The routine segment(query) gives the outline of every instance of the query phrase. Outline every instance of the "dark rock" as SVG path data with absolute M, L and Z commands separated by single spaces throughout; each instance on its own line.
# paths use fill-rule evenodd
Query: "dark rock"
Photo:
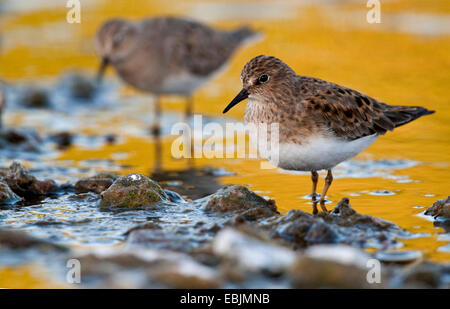
M 127 244 L 137 244 L 144 247 L 155 249 L 161 249 L 184 252 L 188 252 L 191 251 L 195 243 L 190 240 L 191 234 L 180 232 L 182 233 L 177 233 L 181 229 L 173 230 L 163 229 L 154 224 L 154 227 L 146 228 L 136 228 L 129 232 L 127 238 Z
M 228 228 L 219 232 L 214 239 L 212 243 L 212 247 L 213 253 L 241 270 L 241 272 L 261 272 L 273 274 L 280 274 L 291 268 L 298 254 L 291 250 L 266 239 L 259 237 L 254 237 L 254 230 L 239 230 Z
M 267 217 L 275 215 L 278 213 L 273 201 L 268 201 L 253 192 L 245 187 L 237 185 L 230 185 L 219 189 L 216 193 L 196 201 L 194 202 L 200 205 L 205 211 L 223 213 L 243 213 L 246 218 L 251 219 L 256 219 L 256 217 Z
M 13 162 L 9 169 L 7 174 L 5 177 L 6 182 L 11 189 L 18 195 L 23 197 L 44 196 L 48 195 L 52 193 L 57 190 L 57 184 L 52 180 L 46 180 L 42 181 L 37 179 L 29 173 L 27 169 L 17 162 Z
M 408 232 L 401 229 L 389 222 L 378 218 L 360 214 L 350 207 L 348 199 L 344 198 L 330 213 L 320 213 L 317 217 L 299 210 L 291 210 L 285 215 L 261 224 L 262 228 L 269 229 L 272 233 L 273 237 L 281 239 L 295 248 L 303 248 L 313 244 L 342 243 L 351 244 L 360 247 L 364 247 L 368 244 L 375 245 L 382 247 L 388 247 L 396 243 L 396 237 L 409 235 Z
M 129 175 L 117 178 L 114 182 L 108 189 L 101 194 L 102 197 L 101 206 L 119 207 L 131 207 L 129 208 L 144 206 L 148 206 L 161 201 L 168 201 L 169 199 L 165 192 L 163 190 L 157 183 L 145 176 L 140 174 L 129 174 Z
M 0 181 L 0 204 L 12 204 L 20 200 L 20 197 L 17 196 L 4 181 Z
M 205 266 L 199 263 L 188 255 L 181 253 L 177 253 L 165 250 L 155 250 L 151 249 L 143 250 L 135 247 L 131 247 L 123 250 L 103 250 L 97 254 L 94 250 L 87 254 L 76 257 L 80 262 L 82 268 L 81 272 L 85 278 L 101 278 L 104 286 L 106 281 L 108 287 L 123 287 L 130 288 L 130 285 L 121 286 L 119 282 L 124 280 L 122 276 L 118 279 L 114 274 L 123 274 L 129 271 L 135 274 L 141 274 L 145 277 L 140 277 L 139 284 L 133 287 L 142 288 L 154 287 L 179 288 L 217 288 L 222 285 L 222 281 L 217 271 L 210 267 Z M 136 284 L 134 281 L 129 283 Z
M 447 219 L 450 219 L 450 196 L 445 199 L 441 199 L 437 201 L 430 207 L 426 210 L 424 214 L 432 216 L 436 218 L 439 217 Z
M 164 190 L 164 191 L 168 197 L 170 201 L 176 203 L 181 203 L 186 201 L 177 193 L 169 190 Z
M 50 100 L 49 96 L 46 91 L 42 89 L 33 88 L 29 88 L 25 90 L 24 91 L 24 92 L 20 102 L 21 105 L 25 107 L 38 108 L 46 108 L 50 106 Z
M 118 138 L 117 137 L 117 136 L 113 134 L 109 134 L 105 136 L 105 140 L 107 144 L 112 144 L 116 143 Z
M 97 88 L 94 80 L 83 75 L 75 73 L 65 76 L 65 81 L 70 92 L 70 95 L 75 98 L 87 100 L 93 98 L 96 92 Z
M 344 264 L 334 261 L 310 258 L 310 257 L 301 256 L 297 260 L 295 264 L 289 273 L 291 280 L 292 288 L 377 288 L 381 288 L 380 284 L 368 284 L 367 277 L 368 270 L 351 265 Z
M 63 150 L 67 148 L 72 145 L 73 141 L 73 134 L 69 132 L 60 132 L 51 136 L 50 135 L 51 140 L 57 144 L 58 148 L 58 149 Z
M 6 128 L 0 131 L 0 147 L 20 147 L 21 150 L 29 152 L 40 152 L 40 145 L 42 142 L 42 140 L 35 130 L 31 129 L 23 128 Z
M 363 228 L 375 228 L 380 230 L 387 229 L 391 228 L 396 226 L 390 222 L 377 217 L 372 217 L 367 215 L 363 215 L 358 213 L 350 206 L 348 198 L 343 198 L 330 213 L 325 213 L 323 212 L 318 214 L 327 222 L 337 224 L 341 226 L 355 226 Z
M 450 289 L 450 283 L 450 265 L 435 264 L 428 262 L 423 262 L 409 267 L 403 268 L 391 279 L 391 284 L 393 288 L 437 288 Z
M 117 178 L 119 176 L 109 173 L 101 173 L 87 178 L 81 179 L 75 183 L 75 190 L 80 193 L 93 192 L 99 194 L 109 188 Z
M 141 224 L 140 224 L 128 230 L 124 235 L 129 235 L 133 232 L 138 230 L 161 229 L 162 227 L 156 223 L 152 222 L 146 222 Z
M 37 248 L 43 250 L 52 250 L 65 251 L 69 249 L 60 245 L 55 244 L 42 240 L 32 237 L 21 231 L 9 230 L 0 230 L 0 247 L 6 247 L 12 249 L 20 249 Z
M 332 227 L 324 223 L 325 222 L 318 221 L 313 224 L 309 229 L 306 235 L 305 234 L 305 239 L 309 244 L 324 243 L 334 243 L 337 241 L 338 237 L 337 233 L 332 229 Z

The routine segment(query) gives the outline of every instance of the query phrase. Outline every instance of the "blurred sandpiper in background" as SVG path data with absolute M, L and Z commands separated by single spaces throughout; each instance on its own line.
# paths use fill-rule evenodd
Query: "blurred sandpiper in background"
M 273 55 L 287 63 L 299 75 L 316 77 L 357 90 L 381 102 L 402 106 L 423 106 L 436 113 L 387 133 L 363 153 L 335 167 L 333 174 L 335 181 L 324 202 L 329 210 L 339 205 L 330 218 L 350 206 L 358 213 L 392 222 L 398 229 L 374 219 L 378 229 L 365 247 L 364 255 L 388 248 L 404 252 L 408 261 L 422 259 L 428 262 L 448 263 L 450 259 L 449 226 L 438 218 L 445 201 L 438 202 L 434 210 L 424 211 L 432 204 L 448 196 L 450 153 L 450 107 L 448 103 L 450 78 L 450 8 L 447 1 L 397 0 L 381 1 L 381 23 L 368 23 L 366 1 L 253 0 L 129 1 L 81 0 L 81 23 L 68 23 L 66 1 L 5 0 L 0 3 L 0 154 L 2 201 L 0 208 L 0 232 L 5 229 L 22 230 L 41 240 L 50 241 L 52 245 L 33 240 L 26 242 L 64 253 L 60 246 L 73 250 L 97 248 L 114 251 L 125 243 L 152 241 L 162 248 L 174 251 L 169 263 L 186 262 L 202 280 L 194 281 L 201 287 L 221 287 L 212 266 L 216 257 L 229 258 L 234 239 L 258 246 L 250 232 L 242 239 L 243 230 L 221 231 L 224 224 L 220 216 L 206 215 L 197 208 L 206 200 L 198 200 L 212 194 L 216 200 L 228 195 L 250 197 L 252 207 L 261 202 L 264 207 L 256 211 L 252 208 L 245 214 L 227 222 L 233 224 L 263 214 L 290 215 L 264 224 L 266 229 L 284 228 L 299 218 L 309 220 L 307 226 L 317 227 L 293 247 L 303 253 L 312 243 L 317 244 L 316 230 L 328 231 L 324 241 L 338 242 L 332 220 L 329 230 L 316 216 L 311 216 L 311 173 L 261 168 L 262 159 L 241 158 L 230 159 L 199 157 L 193 162 L 172 156 L 172 143 L 178 137 L 171 134 L 174 125 L 181 122 L 194 123 L 191 115 L 202 116 L 203 125 L 243 122 L 245 104 L 237 105 L 224 116 L 222 110 L 242 87 L 239 77 L 243 66 L 258 54 Z M 131 173 L 147 175 L 168 191 L 158 191 L 157 196 L 178 211 L 175 217 L 157 207 L 140 211 L 104 211 L 95 206 L 104 196 L 100 194 L 121 176 Z M 47 255 L 21 255 L 8 246 L 10 234 L 0 234 L 0 287 L 59 287 L 45 275 L 33 275 L 57 265 L 47 260 Z M 271 244 L 268 250 L 297 270 L 310 264 L 293 263 L 297 255 Z M 238 267 L 284 276 L 285 266 L 273 267 L 247 265 L 245 256 Z M 131 273 L 125 280 L 102 281 L 103 286 L 139 286 Z M 213 252 L 189 255 L 185 251 L 208 243 L 214 238 Z M 367 234 L 344 233 L 348 244 L 355 244 Z M 304 287 L 309 285 L 293 275 L 288 284 Z M 91 255 L 89 271 L 100 269 Z M 307 253 L 312 257 L 326 252 L 319 250 Z M 229 204 L 207 204 L 210 209 Z M 30 257 L 44 266 L 36 267 L 30 261 Z M 224 266 L 226 275 L 236 274 Z M 145 48 L 133 41 L 146 42 Z M 151 237 L 140 229 L 154 232 Z M 169 286 L 176 286 L 174 282 L 163 281 Z M 148 133 L 152 126 L 157 136 Z M 320 171 L 321 180 L 327 171 Z

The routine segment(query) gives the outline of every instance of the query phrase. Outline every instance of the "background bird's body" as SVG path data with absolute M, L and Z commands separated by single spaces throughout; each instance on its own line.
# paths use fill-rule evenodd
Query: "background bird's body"
M 197 22 L 179 18 L 164 17 L 146 19 L 136 23 L 117 19 L 110 20 L 103 25 L 97 36 L 97 45 L 101 56 L 107 58 L 114 67 L 121 78 L 130 85 L 140 90 L 157 94 L 174 94 L 189 95 L 217 73 L 227 62 L 237 48 L 247 39 L 254 35 L 252 31 L 245 27 L 230 31 L 217 30 Z M 107 47 L 112 40 L 112 45 L 121 43 L 125 36 L 129 38 L 122 54 L 111 52 Z

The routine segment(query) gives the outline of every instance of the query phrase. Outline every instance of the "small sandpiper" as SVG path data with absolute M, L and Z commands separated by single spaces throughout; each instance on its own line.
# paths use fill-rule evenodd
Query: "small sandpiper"
M 241 73 L 243 88 L 239 93 L 223 111 L 225 113 L 239 102 L 248 98 L 244 116 L 246 124 L 270 124 L 277 123 L 279 127 L 279 152 L 276 162 L 270 162 L 282 169 L 311 172 L 313 213 L 318 214 L 316 192 L 318 177 L 318 170 L 328 170 L 323 191 L 319 201 L 323 211 L 327 211 L 325 204 L 325 197 L 333 179 L 332 168 L 338 164 L 353 157 L 363 151 L 381 135 L 422 116 L 435 113 L 425 108 L 413 106 L 396 106 L 385 104 L 354 90 L 316 78 L 298 75 L 280 59 L 270 56 L 260 55 L 249 61 L 244 67 Z
M 145 19 L 137 22 L 133 22 L 117 18 L 106 21 L 100 28 L 96 37 L 96 44 L 98 52 L 102 60 L 97 77 L 100 82 L 109 63 L 114 67 L 119 76 L 128 84 L 142 91 L 151 93 L 157 96 L 169 94 L 181 95 L 187 97 L 186 116 L 190 117 L 192 110 L 192 103 L 191 96 L 194 91 L 219 72 L 228 61 L 236 49 L 258 33 L 245 26 L 229 31 L 217 30 L 198 22 L 180 18 L 168 17 L 158 17 Z M 157 99 L 155 112 L 158 119 L 160 112 L 160 107 Z

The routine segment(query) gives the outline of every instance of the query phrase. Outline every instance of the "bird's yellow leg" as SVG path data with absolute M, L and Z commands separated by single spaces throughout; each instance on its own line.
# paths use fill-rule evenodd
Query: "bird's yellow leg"
M 325 183 L 321 197 L 319 202 L 321 207 L 324 212 L 327 212 L 327 210 L 325 206 L 325 198 L 328 190 L 332 183 L 333 179 L 332 171 L 330 170 L 328 170 L 327 175 L 325 179 Z

